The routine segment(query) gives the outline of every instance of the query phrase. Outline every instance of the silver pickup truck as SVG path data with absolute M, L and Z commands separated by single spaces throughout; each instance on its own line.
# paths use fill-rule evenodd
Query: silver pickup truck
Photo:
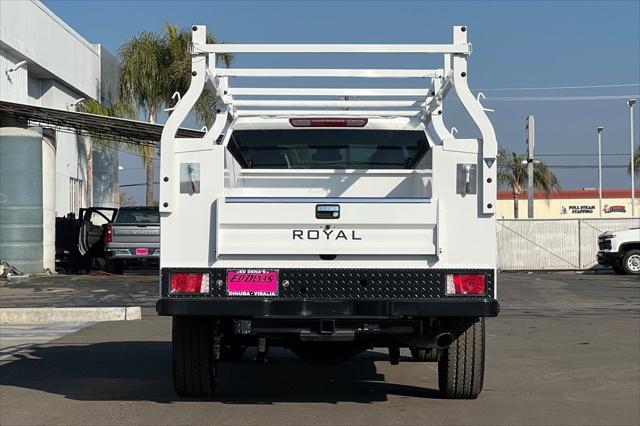
M 122 207 L 118 211 L 113 222 L 104 226 L 105 255 L 106 261 L 105 269 L 109 272 L 118 274 L 122 273 L 126 265 L 134 263 L 159 261 L 160 252 L 160 242 L 159 213 L 157 207 Z

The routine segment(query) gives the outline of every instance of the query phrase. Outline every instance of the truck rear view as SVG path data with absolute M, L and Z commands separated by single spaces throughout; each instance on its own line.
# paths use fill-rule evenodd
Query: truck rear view
M 269 347 L 284 346 L 311 363 L 339 362 L 375 346 L 388 348 L 390 363 L 399 363 L 401 347 L 409 349 L 415 362 L 438 362 L 439 387 L 446 398 L 475 398 L 481 392 L 484 374 L 485 318 L 497 315 L 495 206 L 497 142 L 490 121 L 467 85 L 467 60 L 471 50 L 465 26 L 454 27 L 453 44 L 365 45 L 234 45 L 206 44 L 204 26 L 193 26 L 192 82 L 166 123 L 161 142 L 160 222 L 161 226 L 161 278 L 158 314 L 173 316 L 173 376 L 176 392 L 183 396 L 208 396 L 214 392 L 218 373 L 226 360 L 240 359 L 247 347 L 257 347 L 257 360 L 266 362 Z M 216 54 L 241 53 L 442 54 L 443 69 L 261 69 L 216 68 Z M 229 79 L 258 76 L 286 82 L 293 78 L 363 80 L 413 79 L 420 84 L 414 89 L 368 88 L 362 81 L 351 88 L 313 87 L 250 87 L 229 85 Z M 176 132 L 206 87 L 216 97 L 217 119 L 202 139 L 176 138 Z M 455 138 L 444 125 L 443 102 L 449 91 L 456 94 L 481 135 L 474 139 Z

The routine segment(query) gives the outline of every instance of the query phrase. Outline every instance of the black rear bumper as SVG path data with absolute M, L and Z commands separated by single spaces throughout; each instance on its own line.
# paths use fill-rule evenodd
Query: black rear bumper
M 416 317 L 459 317 L 463 316 L 484 317 L 495 317 L 499 312 L 498 301 L 491 299 L 438 301 L 376 300 L 283 300 L 279 299 L 227 300 L 191 300 L 162 298 L 157 303 L 156 308 L 159 315 L 176 316 L 214 316 L 240 318 L 375 318 L 382 319 Z
M 457 317 L 467 316 L 480 317 L 494 317 L 499 313 L 499 303 L 494 299 L 495 289 L 494 270 L 394 269 L 305 269 L 297 268 L 279 269 L 279 278 L 281 283 L 286 281 L 286 286 L 281 285 L 277 297 L 229 297 L 226 293 L 226 272 L 225 268 L 201 269 L 177 268 L 162 268 L 161 297 L 156 306 L 159 315 L 174 316 L 213 316 L 239 318 L 362 318 Z M 447 296 L 446 291 L 446 277 L 447 273 L 465 273 L 484 274 L 486 282 L 485 294 L 470 296 Z M 170 275 L 177 272 L 205 273 L 209 275 L 210 290 L 207 294 L 184 295 L 172 295 L 169 290 Z

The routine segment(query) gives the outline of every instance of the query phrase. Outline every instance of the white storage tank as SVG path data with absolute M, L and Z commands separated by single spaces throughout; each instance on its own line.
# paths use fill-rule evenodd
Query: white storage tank
M 29 129 L 10 127 L 0 128 L 0 260 L 5 261 L 24 272 L 37 273 L 47 269 L 53 271 L 55 267 L 55 210 L 54 206 L 55 194 L 55 144 L 53 140 L 43 138 L 42 129 L 36 128 Z

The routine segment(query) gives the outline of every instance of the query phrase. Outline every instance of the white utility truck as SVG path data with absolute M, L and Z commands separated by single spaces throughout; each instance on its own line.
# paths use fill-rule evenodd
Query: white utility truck
M 614 231 L 606 231 L 598 236 L 598 244 L 599 250 L 597 254 L 597 262 L 602 265 L 609 266 L 618 274 L 630 274 L 640 275 L 640 227 Z
M 257 347 L 257 360 L 266 361 L 268 347 L 284 346 L 312 363 L 338 362 L 373 347 L 387 347 L 391 364 L 400 362 L 400 348 L 409 348 L 414 360 L 438 362 L 439 386 L 446 398 L 476 398 L 482 390 L 485 352 L 485 318 L 498 315 L 496 280 L 496 136 L 483 107 L 469 89 L 467 63 L 471 50 L 465 25 L 453 27 L 453 44 L 286 45 L 207 44 L 205 26 L 192 27 L 192 78 L 189 90 L 180 98 L 166 123 L 161 140 L 160 218 L 161 228 L 161 282 L 157 313 L 173 317 L 173 383 L 179 396 L 208 396 L 214 391 L 221 361 L 239 359 L 247 346 Z M 441 54 L 444 60 L 442 69 L 217 68 L 216 54 L 259 54 L 259 58 L 273 58 L 272 54 L 377 54 L 396 59 L 405 54 Z M 176 133 L 207 85 L 216 98 L 216 120 L 201 139 L 177 138 Z M 480 132 L 477 139 L 457 139 L 443 124 L 443 102 L 448 93 L 455 93 Z M 263 87 L 229 84 L 246 77 L 256 81 L 285 81 L 283 85 Z M 397 84 L 369 84 L 393 81 L 416 81 L 418 88 L 399 88 Z M 304 82 L 326 80 L 343 82 L 326 88 Z M 357 81 L 348 89 L 344 82 Z

